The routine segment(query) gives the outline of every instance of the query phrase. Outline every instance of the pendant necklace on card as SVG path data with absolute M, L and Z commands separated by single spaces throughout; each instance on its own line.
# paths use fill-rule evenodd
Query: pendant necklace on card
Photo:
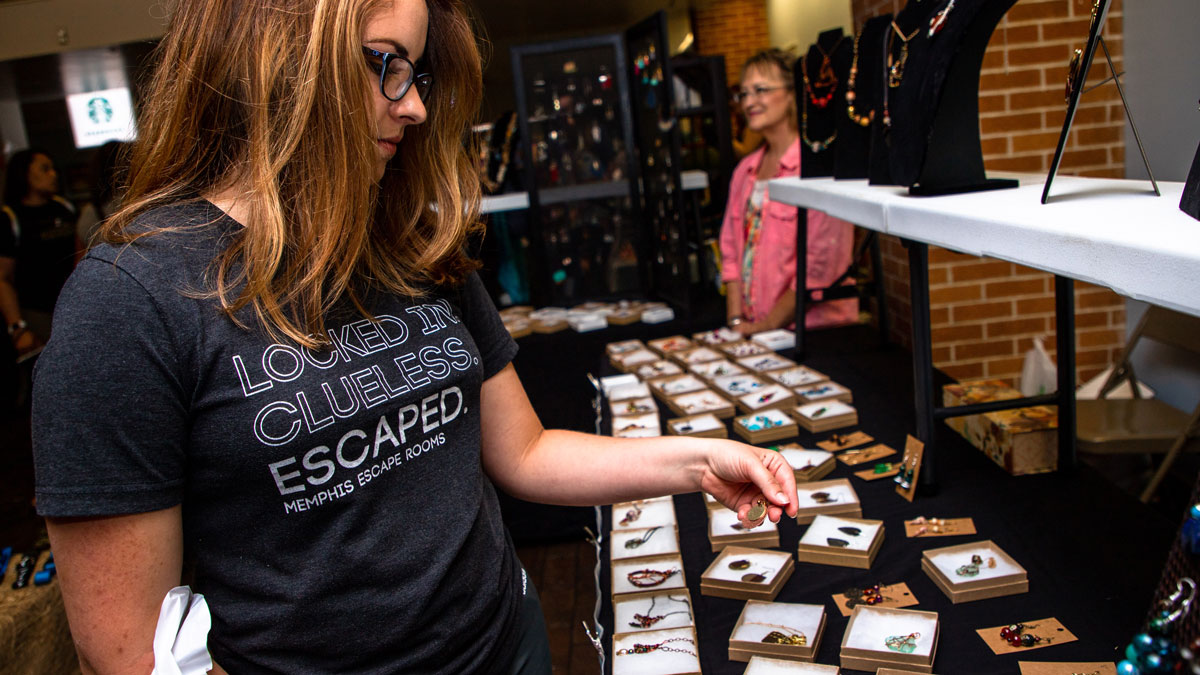
M 653 644 L 643 644 L 635 643 L 632 648 L 624 648 L 616 651 L 616 655 L 639 654 L 644 654 L 657 651 L 683 653 L 696 656 L 695 652 L 685 649 L 665 646 L 671 643 L 679 643 L 683 642 L 695 644 L 691 638 L 678 637 L 667 639 L 659 643 Z
M 685 608 L 678 610 L 669 612 L 659 615 L 653 615 L 653 613 L 658 596 L 652 597 L 651 606 L 646 610 L 645 614 L 637 613 L 633 615 L 633 621 L 629 623 L 629 627 L 640 628 L 650 628 L 662 620 L 669 616 L 680 614 L 687 614 L 690 620 L 691 615 L 686 598 L 678 598 L 667 595 L 667 599 L 671 601 L 683 604 Z

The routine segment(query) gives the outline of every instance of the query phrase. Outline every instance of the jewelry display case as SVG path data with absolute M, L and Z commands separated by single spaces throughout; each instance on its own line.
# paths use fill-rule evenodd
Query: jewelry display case
M 771 658 L 755 655 L 750 658 L 744 675 L 838 675 L 840 669 L 834 666 L 803 662 L 798 662 L 777 658 Z
M 1028 591 L 1029 584 L 1026 570 L 991 540 L 926 550 L 922 553 L 921 568 L 954 604 L 1023 593 Z
M 694 628 L 690 627 L 632 633 L 621 633 L 613 636 L 614 657 L 612 663 L 612 675 L 699 675 L 701 671 Z
M 701 593 L 708 596 L 737 599 L 774 600 L 794 570 L 794 562 L 790 553 L 732 545 L 724 548 L 702 574 L 700 583 Z
M 633 155 L 634 139 L 624 40 L 619 34 L 598 36 L 512 47 L 511 54 L 525 176 L 530 201 L 531 251 L 531 291 L 536 305 L 571 305 L 587 298 L 632 296 L 647 290 L 646 242 L 638 206 L 637 171 Z
M 860 605 L 854 608 L 841 643 L 840 660 L 842 668 L 857 670 L 874 671 L 887 667 L 931 674 L 939 636 L 940 625 L 937 612 L 882 608 Z
M 777 524 L 765 518 L 761 525 L 748 529 L 742 525 L 735 511 L 723 508 L 708 509 L 709 520 L 708 529 L 708 538 L 713 552 L 718 552 L 731 545 L 753 548 L 773 548 L 779 546 L 779 530 Z
M 821 514 L 816 516 L 799 541 L 797 559 L 803 562 L 864 569 L 869 569 L 882 545 L 884 537 L 884 526 L 882 521 L 829 516 Z
M 811 523 L 818 514 L 834 515 L 852 517 L 862 517 L 861 503 L 856 492 L 848 479 L 841 478 L 807 483 L 797 488 L 798 499 L 796 521 L 800 525 Z
M 631 529 L 613 533 L 610 550 L 610 556 L 613 561 L 652 557 L 680 553 L 680 549 L 677 530 L 672 526 L 656 526 L 651 528 Z
M 832 472 L 836 465 L 833 453 L 821 450 L 806 449 L 794 443 L 780 447 L 779 453 L 793 469 L 795 480 L 797 484 L 812 482 L 823 478 Z
M 825 610 L 822 605 L 752 601 L 747 601 L 731 633 L 729 643 L 729 660 L 734 661 L 747 661 L 757 655 L 794 661 L 809 662 L 813 661 L 825 629 L 826 621 Z
M 634 594 L 620 597 L 614 601 L 614 623 L 619 633 L 637 632 L 694 626 L 691 597 L 685 588 L 678 591 L 667 591 L 654 593 Z

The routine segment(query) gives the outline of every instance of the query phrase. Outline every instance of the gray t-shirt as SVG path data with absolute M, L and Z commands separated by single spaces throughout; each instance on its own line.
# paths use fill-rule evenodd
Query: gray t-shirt
M 268 339 L 250 310 L 239 315 L 252 328 L 242 329 L 220 312 L 215 300 L 198 297 L 211 284 L 204 275 L 241 227 L 205 201 L 160 208 L 143 216 L 140 226 L 182 228 L 144 238 L 129 247 L 96 246 L 74 271 L 56 308 L 52 338 L 37 365 L 33 414 L 38 510 L 44 516 L 97 516 L 145 512 L 182 504 L 186 560 L 195 567 L 193 589 L 206 595 L 214 620 L 208 643 L 215 660 L 231 672 L 444 673 L 489 672 L 508 663 L 520 599 L 520 567 L 502 522 L 493 486 L 480 466 L 480 384 L 509 363 L 517 351 L 478 278 L 420 299 L 384 296 L 368 302 L 377 323 L 349 313 L 329 318 L 330 349 L 311 351 Z

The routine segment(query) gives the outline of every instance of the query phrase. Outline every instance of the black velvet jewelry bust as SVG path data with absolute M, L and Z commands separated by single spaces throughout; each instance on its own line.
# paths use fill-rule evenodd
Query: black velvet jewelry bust
M 820 84 L 823 63 L 828 55 L 830 71 L 834 62 L 843 52 L 849 53 L 849 41 L 845 40 L 841 27 L 820 33 L 817 42 L 809 48 L 805 57 L 796 61 L 795 69 L 795 90 L 801 129 L 801 178 L 833 176 L 835 149 L 838 145 L 837 106 L 839 98 L 843 98 L 845 82 L 839 74 L 834 88 L 810 86 Z M 813 103 L 814 97 L 820 100 L 828 99 L 827 105 L 821 106 Z M 803 69 L 807 69 L 810 87 L 805 87 Z
M 834 112 L 837 119 L 838 140 L 835 145 L 834 174 L 835 179 L 860 179 L 869 177 L 873 127 L 881 122 L 881 100 L 880 83 L 883 73 L 879 66 L 883 59 L 882 53 L 885 34 L 889 28 L 892 15 L 887 14 L 866 20 L 856 39 L 857 59 L 855 63 L 855 49 L 840 49 L 834 60 L 834 68 L 840 82 L 844 83 L 841 94 L 837 98 L 838 110 Z M 852 103 L 856 118 L 871 120 L 866 126 L 849 116 L 847 95 L 855 97 Z M 853 85 L 851 90 L 851 68 L 856 68 Z
M 910 186 L 911 195 L 947 194 L 1016 186 L 1016 181 L 988 179 L 984 170 L 979 135 L 978 108 L 979 75 L 984 53 L 996 25 L 1017 0 L 913 0 L 897 15 L 893 29 L 886 31 L 883 88 L 885 117 L 890 117 L 891 127 L 883 133 L 889 145 L 888 164 L 894 184 Z M 904 64 L 888 73 L 888 61 Z M 902 57 L 907 46 L 907 59 Z
M 1180 206 L 1183 211 L 1195 219 L 1200 220 L 1200 147 L 1198 147 L 1191 168 L 1184 186 Z

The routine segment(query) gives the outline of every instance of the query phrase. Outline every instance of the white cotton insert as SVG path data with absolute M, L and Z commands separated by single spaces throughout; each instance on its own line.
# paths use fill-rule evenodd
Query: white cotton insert
M 800 406 L 796 408 L 797 413 L 811 420 L 818 420 L 836 417 L 846 414 L 854 413 L 855 409 L 851 406 L 841 401 L 821 401 L 823 402 L 812 403 Z M 823 408 L 825 412 L 814 418 L 813 415 Z
M 821 450 L 805 449 L 780 449 L 779 453 L 789 464 L 793 469 L 798 471 L 813 467 L 819 466 L 834 455 L 829 452 Z
M 736 529 L 732 526 L 740 523 L 736 512 L 725 508 L 710 510 L 710 519 L 709 532 L 710 536 L 744 535 L 761 534 L 778 531 L 778 525 L 766 518 L 761 525 L 750 529 Z
M 843 395 L 849 391 L 845 386 L 829 381 L 825 381 L 807 388 L 798 390 L 797 394 L 806 399 L 823 398 Z
M 838 667 L 826 665 L 768 658 L 758 655 L 752 656 L 743 675 L 837 675 L 839 671 Z
M 652 395 L 648 387 L 645 383 L 635 381 L 637 376 L 631 375 L 627 376 L 632 379 L 630 383 L 616 386 L 607 389 L 607 396 L 611 402 L 641 398 Z
M 729 393 L 741 393 L 748 392 L 763 388 L 767 384 L 759 378 L 753 375 L 747 374 L 736 374 L 716 377 L 712 379 L 713 386 L 722 391 Z
M 712 414 L 704 414 L 689 418 L 670 422 L 672 430 L 676 433 L 693 433 L 709 431 L 724 428 L 723 422 Z M 679 427 L 690 426 L 690 431 L 685 432 L 681 431 Z
M 696 413 L 728 407 L 728 402 L 711 390 L 706 390 L 682 395 L 673 399 L 676 405 L 686 411 Z
M 849 484 L 843 483 L 822 486 L 818 484 L 812 487 L 799 488 L 797 492 L 799 499 L 799 506 L 803 507 L 822 506 L 833 504 L 845 504 L 858 502 L 857 495 Z M 831 501 L 822 503 L 813 499 L 812 495 L 818 492 L 824 492 L 828 494 Z
M 855 619 L 843 644 L 847 648 L 876 651 L 887 654 L 898 653 L 888 649 L 884 641 L 890 636 L 905 636 L 915 632 L 920 634 L 916 641 L 917 645 L 912 655 L 929 656 L 933 647 L 937 623 L 936 618 L 920 614 L 881 610 L 860 605 L 861 609 Z
M 742 576 L 751 573 L 762 574 L 766 579 L 758 585 L 769 586 L 775 577 L 791 557 L 790 553 L 763 550 L 750 553 L 743 551 L 733 552 L 726 549 L 718 559 L 717 563 L 707 575 L 709 579 L 729 582 L 748 583 L 742 581 Z M 730 562 L 743 559 L 751 562 L 750 567 L 740 570 L 734 570 L 727 568 Z
M 658 386 L 664 394 L 670 395 L 679 394 L 705 389 L 707 385 L 696 377 L 692 375 L 683 375 L 676 378 L 662 382 Z
M 702 377 L 710 378 L 741 374 L 747 372 L 744 368 L 729 361 L 725 360 L 719 360 L 693 364 L 689 365 L 689 370 Z
M 783 386 L 776 384 L 772 384 L 747 394 L 741 396 L 739 400 L 746 406 L 750 408 L 756 408 L 774 405 L 783 400 L 792 396 L 792 392 Z M 760 402 L 760 398 L 764 396 L 771 396 L 770 400 Z
M 749 429 L 752 424 L 759 423 L 755 418 L 762 417 L 769 419 L 774 425 L 769 429 L 775 429 L 782 426 L 795 424 L 793 420 L 781 411 L 777 409 L 768 409 L 741 418 L 737 421 L 744 427 Z M 759 431 L 768 430 L 765 427 Z
M 791 387 L 803 387 L 823 380 L 823 378 L 804 366 L 797 367 L 783 370 L 773 374 L 774 379 L 786 386 Z
M 676 527 L 676 518 L 673 500 L 669 497 L 637 502 L 642 511 L 641 515 L 635 520 L 626 525 L 621 525 L 620 521 L 632 507 L 634 503 L 628 502 L 612 506 L 613 531 L 650 528 L 655 526 Z
M 812 648 L 824 613 L 824 607 L 820 605 L 767 602 L 748 600 L 743 611 L 741 623 L 731 636 L 732 640 L 758 643 L 769 633 L 773 631 L 786 632 L 781 626 L 795 631 L 799 631 L 808 638 L 808 646 Z
M 973 582 L 977 581 L 1022 574 L 1024 570 L 1011 564 L 994 548 L 981 545 L 980 547 L 962 551 L 933 554 L 929 556 L 930 562 L 952 583 Z M 971 577 L 957 576 L 956 571 L 960 566 L 969 564 L 974 553 L 978 555 L 985 561 L 980 566 L 978 575 Z M 986 561 L 990 557 L 994 558 L 996 562 L 996 568 L 989 568 Z
M 610 544 L 613 559 L 626 559 L 630 558 L 679 553 L 679 547 L 676 534 L 673 527 L 660 527 L 656 530 L 650 528 L 614 531 L 611 537 Z M 640 545 L 635 548 L 626 548 L 626 542 L 642 539 L 650 530 L 654 530 L 653 534 Z
M 857 522 L 818 513 L 798 543 L 807 545 L 828 547 L 827 538 L 836 538 L 849 542 L 848 546 L 842 548 L 850 550 L 867 551 L 879 531 L 880 525 Z M 856 537 L 840 531 L 838 527 L 852 527 L 860 529 L 861 533 Z
M 614 595 L 622 593 L 666 590 L 684 588 L 685 584 L 682 560 L 678 555 L 655 560 L 633 559 L 614 561 L 612 565 L 613 578 L 612 585 L 612 591 Z M 628 580 L 628 573 L 649 569 L 664 572 L 674 569 L 679 570 L 660 584 L 653 586 L 636 586 Z

